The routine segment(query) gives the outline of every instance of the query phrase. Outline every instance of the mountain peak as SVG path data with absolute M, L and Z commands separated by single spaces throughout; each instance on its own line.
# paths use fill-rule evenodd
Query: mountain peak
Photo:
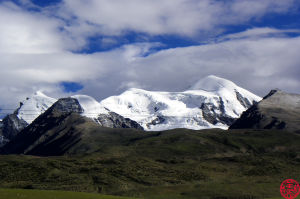
M 38 92 L 37 90 L 34 94 L 34 96 L 47 97 L 48 97 L 48 96 L 44 94 L 40 89 Z
M 216 91 L 222 88 L 226 88 L 230 89 L 231 88 L 237 87 L 237 85 L 233 83 L 233 82 L 223 78 L 218 77 L 214 75 L 210 75 L 208 76 L 207 76 L 195 83 L 190 89 L 191 90 L 199 90 L 212 91 Z
M 23 119 L 25 121 L 29 124 L 36 118 L 41 114 L 44 112 L 57 101 L 57 100 L 46 95 L 41 91 L 36 91 L 31 97 L 27 97 L 21 104 L 20 108 L 18 109 L 18 113 L 17 115 L 19 119 Z

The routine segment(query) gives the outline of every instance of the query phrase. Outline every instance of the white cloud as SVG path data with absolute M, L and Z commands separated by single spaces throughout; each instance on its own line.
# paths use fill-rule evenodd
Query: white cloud
M 257 18 L 262 16 L 269 12 L 280 13 L 288 11 L 290 9 L 294 9 L 292 5 L 295 5 L 296 0 L 284 0 L 286 1 L 278 0 L 250 0 L 252 1 L 246 0 L 235 0 L 233 4 L 230 7 L 230 11 L 236 14 L 238 14 L 239 18 L 242 19 Z
M 65 4 L 58 13 L 67 21 L 53 17 L 53 8 L 39 12 L 32 12 L 26 11 L 11 3 L 0 3 L 0 72 L 1 83 L 0 88 L 0 107 L 15 107 L 18 101 L 37 90 L 43 90 L 55 98 L 64 94 L 58 84 L 63 81 L 75 81 L 84 84 L 84 93 L 94 96 L 99 99 L 118 93 L 129 87 L 134 86 L 145 88 L 151 90 L 183 90 L 202 77 L 212 73 L 232 80 L 244 87 L 262 95 L 272 88 L 276 87 L 295 92 L 300 92 L 299 88 L 300 38 L 275 37 L 269 33 L 281 33 L 281 30 L 271 29 L 254 29 L 238 34 L 232 35 L 229 41 L 197 46 L 164 50 L 157 52 L 145 57 L 158 43 L 142 43 L 127 45 L 111 51 L 91 54 L 76 54 L 69 51 L 84 47 L 87 37 L 98 34 L 114 35 L 129 31 L 139 31 L 151 34 L 181 34 L 190 36 L 202 31 L 217 31 L 223 24 L 234 24 L 241 23 L 269 12 L 285 12 L 291 9 L 292 1 L 266 0 L 253 0 L 257 5 L 254 10 L 243 13 L 239 9 L 245 9 L 245 0 L 227 1 L 167 0 L 163 1 L 153 0 L 130 0 L 126 1 L 116 0 L 91 0 L 85 1 L 65 0 Z M 70 20 L 76 15 L 76 20 Z M 112 42 L 108 40 L 103 42 Z
M 90 36 L 95 33 L 107 35 L 118 35 L 123 34 L 129 31 L 136 31 L 154 35 L 159 34 L 176 34 L 188 36 L 194 36 L 200 34 L 215 34 L 219 33 L 224 25 L 235 25 L 247 22 L 253 19 L 259 20 L 264 15 L 271 13 L 275 13 L 290 12 L 298 6 L 295 0 L 236 0 L 223 1 L 215 0 L 145 0 L 113 0 L 91 0 L 87 1 L 71 0 L 65 0 L 61 8 L 59 14 L 63 17 L 68 19 L 73 22 L 66 29 L 73 33 L 75 37 Z M 73 20 L 69 17 L 73 15 Z
M 79 92 L 94 96 L 99 99 L 119 93 L 131 86 L 136 86 L 151 90 L 158 90 L 175 91 L 184 90 L 199 79 L 209 74 L 213 74 L 230 79 L 243 87 L 261 95 L 265 94 L 271 89 L 277 87 L 292 92 L 299 92 L 300 60 L 298 53 L 300 49 L 300 37 L 290 38 L 263 38 L 253 39 L 249 38 L 237 39 L 213 44 L 164 50 L 152 54 L 146 57 L 142 56 L 152 44 L 141 44 L 125 46 L 111 51 L 84 55 L 69 53 L 22 54 L 7 54 L 1 53 L 0 68 L 1 85 L 0 90 L 2 94 L 0 98 L 1 106 L 9 104 L 11 106 L 28 94 L 32 93 L 36 90 L 45 89 L 52 95 L 63 95 L 58 83 L 62 81 L 75 81 L 83 84 L 84 90 Z
M 131 86 L 152 90 L 181 91 L 186 89 L 195 82 L 201 78 L 207 75 L 213 74 L 230 79 L 243 87 L 252 91 L 262 96 L 268 93 L 272 88 L 280 88 L 286 91 L 300 93 L 299 87 L 300 83 L 299 77 L 300 73 L 299 65 L 300 61 L 298 54 L 300 50 L 300 37 L 291 38 L 277 37 L 247 38 L 238 39 L 212 44 L 182 48 L 163 50 L 145 57 L 136 57 L 136 54 L 132 54 L 132 60 L 128 55 L 131 49 L 124 47 L 104 54 L 100 53 L 94 56 L 95 58 L 102 59 L 102 68 L 109 68 L 101 78 L 97 78 L 84 83 L 85 87 L 83 91 L 98 98 L 98 99 L 121 92 Z M 135 48 L 140 48 L 138 44 Z
M 219 37 L 219 41 L 226 40 L 231 39 L 229 40 L 236 39 L 244 39 L 248 38 L 257 39 L 263 37 L 270 37 L 274 36 L 279 37 L 286 37 L 288 33 L 294 33 L 299 34 L 300 32 L 300 30 L 296 29 L 287 29 L 283 30 L 272 28 L 266 27 L 262 27 L 264 28 L 255 28 L 249 29 L 245 31 L 231 34 L 226 35 L 220 38 Z
M 50 19 L 46 17 L 36 13 L 28 13 L 22 10 L 18 7 L 13 4 L 9 3 L 0 4 L 0 25 L 1 29 L 0 34 L 0 52 L 11 53 L 37 53 L 60 52 L 64 48 L 65 42 L 63 42 L 64 39 L 57 29 L 60 25 L 59 21 Z

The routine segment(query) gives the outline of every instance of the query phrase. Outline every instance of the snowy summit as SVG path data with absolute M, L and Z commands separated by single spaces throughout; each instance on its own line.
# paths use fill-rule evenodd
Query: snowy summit
M 25 121 L 29 124 L 33 122 L 33 120 L 37 118 L 39 115 L 43 113 L 57 101 L 56 99 L 46 96 L 43 92 L 39 91 L 33 94 L 35 95 L 30 96 L 20 103 L 20 108 L 18 109 L 18 113 L 17 115 L 19 119 L 23 119 Z
M 106 99 L 101 102 L 102 105 L 112 111 L 136 121 L 146 130 L 152 130 L 157 131 L 178 128 L 198 129 L 213 128 L 218 128 L 227 129 L 233 122 L 237 118 L 255 102 L 261 101 L 261 98 L 242 88 L 230 81 L 225 79 L 210 75 L 199 81 L 187 91 L 181 92 L 156 92 L 139 89 L 130 89 L 118 96 L 113 96 Z

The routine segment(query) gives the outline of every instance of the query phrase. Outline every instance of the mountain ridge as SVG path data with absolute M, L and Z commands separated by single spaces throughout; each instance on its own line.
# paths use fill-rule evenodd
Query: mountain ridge
M 142 89 L 132 88 L 117 96 L 111 96 L 99 102 L 90 96 L 84 95 L 75 95 L 68 98 L 73 99 L 77 99 L 70 104 L 64 104 L 62 108 L 68 109 L 68 106 L 75 106 L 77 103 L 81 110 L 76 110 L 75 112 L 82 116 L 89 118 L 99 125 L 114 128 L 134 128 L 143 129 L 147 131 L 157 131 L 178 128 L 198 129 L 215 128 L 227 129 L 240 115 L 244 111 L 254 103 L 262 99 L 228 80 L 211 75 L 199 81 L 189 90 L 181 92 L 169 92 L 147 91 Z M 40 91 L 37 92 L 20 103 L 20 105 L 13 114 L 8 115 L 1 123 L 0 132 L 2 143 L 6 140 L 10 140 L 26 127 L 33 122 L 59 100 L 49 97 Z M 198 89 L 206 87 L 206 90 L 192 90 Z M 71 111 L 73 107 L 69 107 Z

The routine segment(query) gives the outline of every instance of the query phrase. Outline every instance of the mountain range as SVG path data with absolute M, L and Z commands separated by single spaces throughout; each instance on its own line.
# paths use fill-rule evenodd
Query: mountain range
M 43 93 L 39 91 L 22 101 L 17 109 L 11 114 L 6 116 L 0 123 L 0 143 L 4 144 L 11 140 L 20 132 L 35 121 L 35 120 L 51 107 L 55 105 L 62 112 L 74 112 L 90 119 L 100 126 L 114 128 L 130 128 L 143 129 L 147 131 L 156 131 L 180 128 L 185 128 L 198 130 L 200 129 L 217 128 L 226 129 L 246 110 L 254 104 L 262 99 L 228 80 L 211 75 L 204 78 L 197 82 L 189 89 L 183 92 L 166 92 L 148 91 L 140 89 L 130 89 L 118 96 L 113 96 L 105 99 L 100 102 L 89 96 L 83 95 L 77 95 L 58 100 L 47 96 Z

